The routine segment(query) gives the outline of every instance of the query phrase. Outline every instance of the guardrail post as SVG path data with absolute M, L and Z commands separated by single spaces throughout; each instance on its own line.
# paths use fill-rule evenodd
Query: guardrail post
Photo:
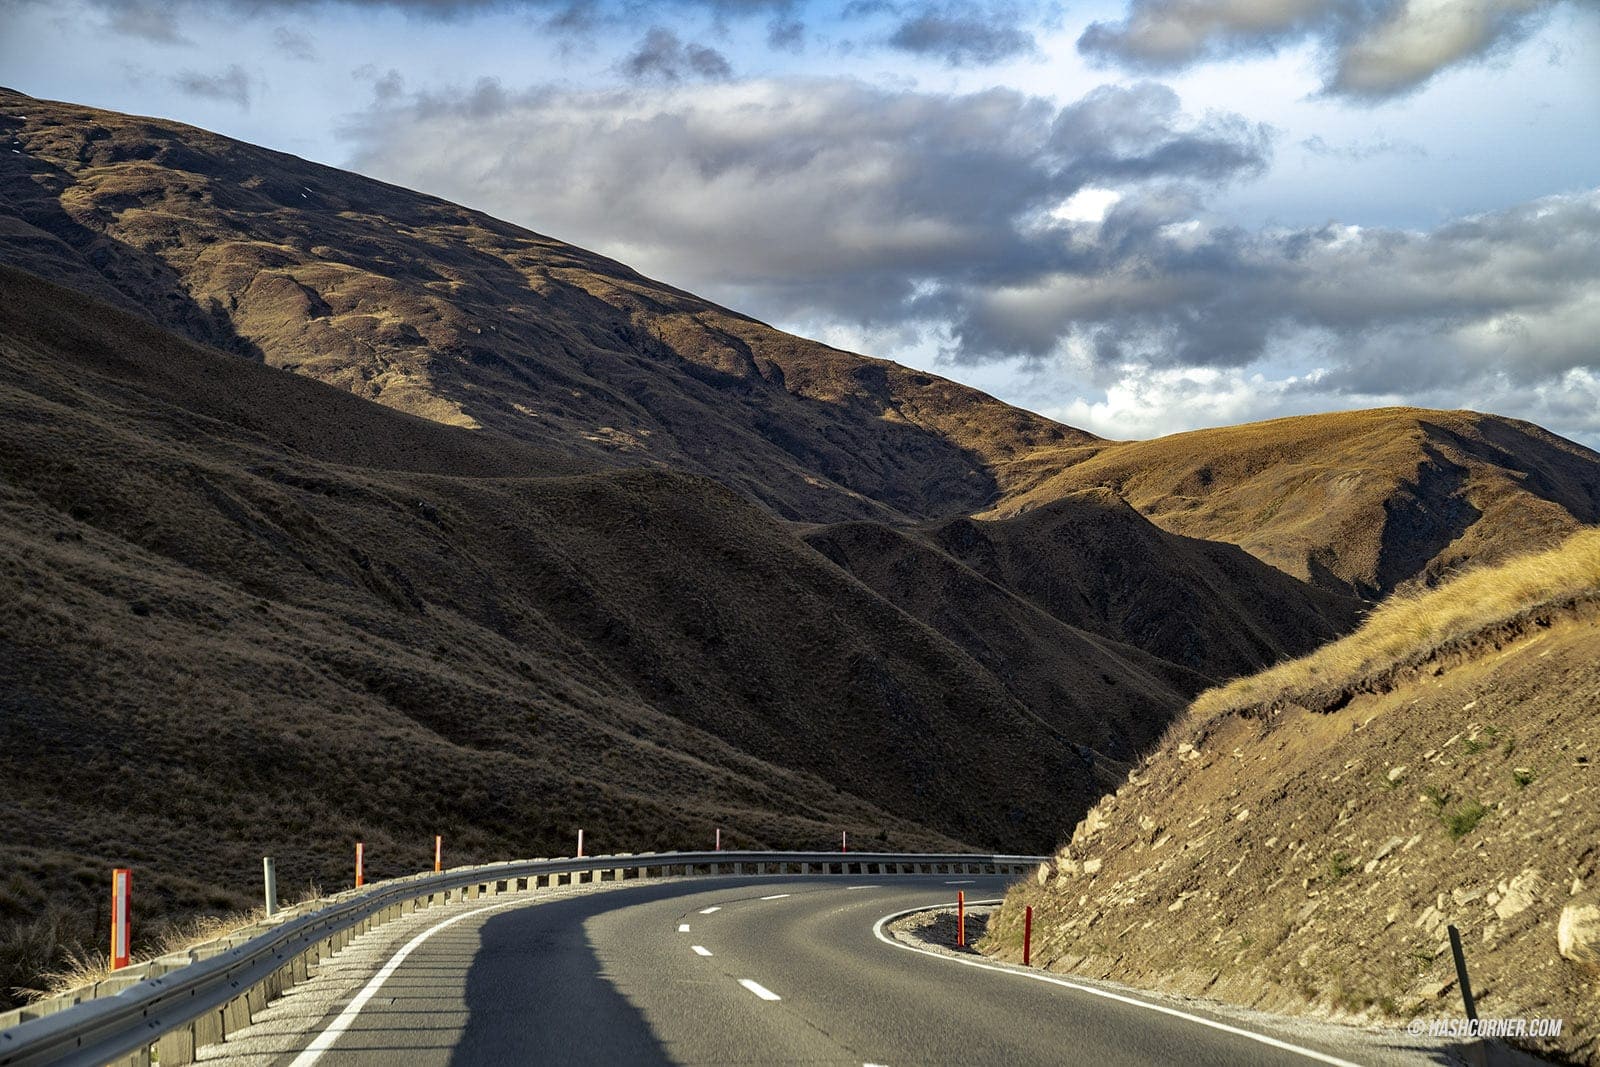
M 190 1024 L 164 1034 L 155 1041 L 156 1056 L 162 1067 L 171 1067 L 189 1064 L 195 1061 L 196 1044 L 195 1039 L 195 1026 Z
M 274 857 L 263 857 L 263 868 L 265 907 L 265 913 L 268 918 L 275 915 L 278 909 L 277 898 L 277 884 Z

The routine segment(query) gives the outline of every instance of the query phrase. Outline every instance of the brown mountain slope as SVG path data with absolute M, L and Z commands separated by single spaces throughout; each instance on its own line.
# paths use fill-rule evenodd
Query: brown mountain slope
M 997 496 L 997 467 L 1036 448 L 1095 439 L 946 380 L 797 338 L 647 278 L 613 261 L 442 201 L 178 124 L 38 100 L 0 89 L 0 138 L 16 150 L 0 153 L 0 259 L 139 313 L 199 341 L 252 356 L 435 421 L 485 428 L 615 466 L 662 462 L 715 477 L 785 516 L 823 521 L 862 517 L 953 515 L 984 507 Z
M 1462 934 L 1479 1011 L 1484 1018 L 1564 1018 L 1561 1040 L 1542 1045 L 1578 1063 L 1600 1063 L 1600 970 L 1561 953 L 1557 928 L 1566 909 L 1600 908 L 1600 735 L 1594 712 L 1600 689 L 1600 530 L 1588 530 L 1553 551 L 1473 572 L 1418 598 L 1390 601 L 1353 635 L 1306 658 L 1208 693 L 1116 792 L 1091 811 L 1052 863 L 1010 894 L 986 949 L 1016 956 L 1023 904 L 1036 907 L 1036 959 L 1051 968 L 1284 1010 L 1336 1011 L 1399 1026 L 1407 1017 L 1452 1018 L 1462 1015 L 1444 926 L 1454 923 Z
M 1600 455 L 1526 422 L 1471 412 L 1392 408 L 1298 417 L 1041 455 L 1020 462 L 1001 478 L 1020 487 L 994 510 L 1008 516 L 1088 487 L 1108 486 L 1162 528 L 1189 536 L 1236 543 L 1266 563 L 1322 586 L 1375 599 L 1416 578 L 1430 584 L 1468 562 L 1490 562 L 1558 540 L 1584 524 L 1600 521 Z
M 1358 602 L 1287 577 L 1233 546 L 1173 535 L 1152 524 L 1110 490 L 1092 489 L 1070 494 L 1008 519 L 959 518 L 928 528 L 925 536 L 942 551 L 997 584 L 1014 591 L 1059 620 L 1135 647 L 1216 680 L 1250 672 L 1284 657 L 1299 654 L 1352 628 L 1357 616 Z
M 279 856 L 288 883 L 343 881 L 351 840 L 365 839 L 376 875 L 418 868 L 433 833 L 445 833 L 455 858 L 565 853 L 579 824 L 598 848 L 629 850 L 703 844 L 716 824 L 733 843 L 825 847 L 842 830 L 893 846 L 1041 847 L 1099 795 L 1086 762 L 968 655 L 842 573 L 755 506 L 707 479 L 654 470 L 574 472 L 528 446 L 405 416 L 313 382 L 190 344 L 79 295 L 0 268 L 0 819 L 6 826 L 0 918 L 31 914 L 50 893 L 96 901 L 105 866 L 131 861 L 155 900 L 177 910 L 238 903 L 265 853 Z
M 892 604 L 923 621 L 980 662 L 1019 699 L 1074 742 L 1094 749 L 1098 769 L 1112 775 L 1104 784 L 1114 786 L 1126 769 L 1115 762 L 1133 759 L 1207 683 L 1203 676 L 1137 649 L 1066 624 L 961 563 L 910 532 L 866 521 L 820 527 L 805 533 L 806 541 Z

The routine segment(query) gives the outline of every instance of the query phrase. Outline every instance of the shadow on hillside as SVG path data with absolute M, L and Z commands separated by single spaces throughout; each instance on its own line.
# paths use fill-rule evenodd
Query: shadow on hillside
M 227 310 L 215 298 L 203 304 L 192 296 L 180 276 L 157 255 L 135 247 L 79 222 L 62 207 L 60 196 L 77 182 L 67 171 L 27 152 L 6 152 L 0 165 L 0 214 L 10 214 L 59 243 L 21 238 L 0 243 L 0 260 L 44 279 L 87 292 L 192 340 L 260 362 L 264 360 L 262 349 L 236 333 Z M 13 116 L 0 114 L 0 143 L 10 143 L 23 124 Z M 110 199 L 112 209 L 136 206 L 136 198 Z

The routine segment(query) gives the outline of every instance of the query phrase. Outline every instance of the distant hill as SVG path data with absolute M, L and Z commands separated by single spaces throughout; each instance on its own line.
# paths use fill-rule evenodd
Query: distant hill
M 636 273 L 620 263 L 434 198 L 176 123 L 40 100 L 0 89 L 0 139 L 19 150 L 0 153 L 0 260 L 92 295 L 202 342 L 323 381 L 393 408 L 454 425 L 491 428 L 513 438 L 614 466 L 659 464 L 710 475 L 786 517 L 813 521 L 956 515 L 984 507 L 1000 495 L 999 466 L 1038 447 L 1096 439 L 942 378 L 798 338 Z
M 1116 790 L 1087 815 L 1051 863 L 1012 892 L 985 949 L 1018 956 L 1022 906 L 1035 907 L 1035 961 L 1050 968 L 1278 1010 L 1311 1010 L 1395 1025 L 1410 1017 L 1461 1017 L 1445 926 L 1459 927 L 1481 1016 L 1564 1018 L 1562 1038 L 1536 1046 L 1565 1062 L 1600 1063 L 1593 915 L 1600 914 L 1600 734 L 1595 727 L 1595 697 L 1600 691 L 1600 530 L 1589 529 L 1551 550 L 1474 570 L 1420 597 L 1392 599 L 1355 633 L 1309 656 L 1207 692 Z M 1587 954 L 1561 951 L 1562 913 L 1589 915 Z
M 1376 599 L 1411 581 L 1430 585 L 1470 562 L 1492 562 L 1555 541 L 1600 518 L 1600 454 L 1525 422 L 1476 412 L 1390 408 L 1299 417 L 1035 455 L 1001 476 L 1016 488 L 994 511 L 1006 517 L 1090 487 L 1107 487 L 1163 528 L 1183 535 L 1233 543 L 1285 572 L 1326 588 Z

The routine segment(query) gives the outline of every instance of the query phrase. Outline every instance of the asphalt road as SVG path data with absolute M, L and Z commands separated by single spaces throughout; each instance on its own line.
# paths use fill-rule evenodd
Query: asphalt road
M 919 954 L 874 937 L 875 923 L 892 912 L 950 902 L 959 887 L 973 900 L 1001 896 L 1006 879 L 952 876 L 874 877 L 701 878 L 638 884 L 540 902 L 538 897 L 423 912 L 328 1001 L 286 996 L 271 1040 L 232 1042 L 215 1050 L 224 1061 L 328 1067 L 459 1064 L 827 1063 L 832 1064 L 1213 1064 L 1222 1067 L 1329 1062 L 1186 1019 L 1057 985 Z M 1277 1039 L 1353 1062 L 1444 1062 L 1415 1052 L 1375 1056 L 1278 1031 Z

